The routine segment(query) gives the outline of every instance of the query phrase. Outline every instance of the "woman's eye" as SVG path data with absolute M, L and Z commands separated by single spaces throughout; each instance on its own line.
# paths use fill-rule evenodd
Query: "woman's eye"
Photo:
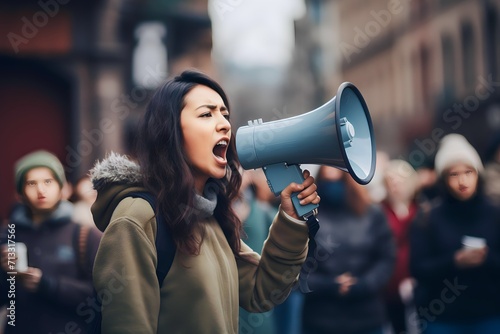
M 226 115 L 222 115 L 228 120 L 230 119 L 230 115 L 228 114 L 224 114 Z
M 211 113 L 209 112 L 210 113 L 205 113 L 199 116 L 202 117 L 211 117 Z

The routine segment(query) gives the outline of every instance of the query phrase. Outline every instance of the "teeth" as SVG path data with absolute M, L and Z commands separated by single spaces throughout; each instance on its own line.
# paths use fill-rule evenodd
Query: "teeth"
M 219 141 L 216 145 L 223 145 L 227 146 L 228 145 L 227 141 L 223 140 Z

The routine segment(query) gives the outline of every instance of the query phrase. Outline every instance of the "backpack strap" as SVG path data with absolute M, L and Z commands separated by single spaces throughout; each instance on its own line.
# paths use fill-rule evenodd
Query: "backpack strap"
M 82 226 L 80 230 L 79 239 L 78 237 L 79 253 L 79 262 L 82 268 L 83 269 L 88 268 L 88 240 L 90 232 L 90 227 L 86 226 Z M 83 271 L 87 272 L 87 269 Z
M 84 226 L 75 223 L 75 227 L 73 231 L 73 246 L 75 253 L 77 265 L 81 276 L 87 277 L 91 277 L 91 273 L 89 272 L 87 264 L 88 260 L 87 254 L 88 248 L 88 240 L 90 229 L 88 226 Z
M 141 198 L 147 201 L 151 206 L 156 215 L 157 231 L 155 242 L 157 253 L 157 266 L 156 273 L 160 287 L 162 286 L 163 282 L 169 271 L 174 260 L 176 248 L 171 234 L 166 224 L 166 222 L 162 214 L 156 210 L 156 199 L 154 195 L 148 192 L 133 192 L 128 195 L 128 197 Z

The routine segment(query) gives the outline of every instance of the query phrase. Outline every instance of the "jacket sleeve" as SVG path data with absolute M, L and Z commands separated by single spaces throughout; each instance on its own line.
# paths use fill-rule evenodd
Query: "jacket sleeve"
M 489 237 L 494 241 L 486 243 L 493 245 L 488 247 L 488 251 L 486 259 L 484 264 L 487 269 L 494 275 L 498 277 L 500 274 L 500 245 L 493 240 L 500 240 L 500 207 L 494 207 L 494 210 L 491 215 L 494 221 L 491 226 L 492 232 Z
M 261 257 L 242 242 L 241 256 L 237 260 L 240 288 L 239 292 L 240 298 L 240 306 L 250 312 L 265 312 L 284 301 L 297 281 L 298 275 L 307 255 L 308 230 L 305 222 L 294 221 L 280 210 L 272 223 L 267 240 L 265 241 Z
M 139 203 L 145 201 L 141 199 L 125 198 L 117 207 L 109 225 L 103 235 L 96 257 L 93 274 L 95 287 L 98 295 L 102 300 L 102 321 L 101 328 L 103 333 L 113 334 L 142 333 L 156 333 L 160 303 L 160 290 L 156 273 L 157 258 L 154 241 L 156 230 L 153 211 L 149 204 Z M 147 204 L 150 210 L 145 210 Z
M 6 281 L 9 277 L 3 269 L 0 269 L 0 308 L 10 302 L 8 297 L 9 295 L 9 281 Z
M 442 254 L 438 254 L 435 250 L 435 243 L 440 241 L 433 231 L 433 224 L 432 217 L 429 217 L 428 220 L 423 221 L 417 220 L 412 224 L 410 232 L 410 274 L 418 280 L 435 280 L 436 277 L 445 277 L 446 273 L 454 269 L 454 252 L 452 251 Z
M 74 308 L 80 306 L 85 303 L 86 299 L 93 296 L 93 285 L 91 273 L 88 267 L 93 264 L 93 262 L 99 244 L 101 233 L 95 228 L 90 230 L 87 241 L 86 260 L 86 268 L 80 268 L 82 272 L 78 278 L 74 278 L 65 276 L 56 276 L 43 273 L 37 290 L 37 294 L 54 302 L 61 306 Z
M 9 285 L 9 281 L 6 281 L 9 277 L 5 271 L 0 266 L 0 307 L 8 303 L 9 301 L 8 295 Z M 0 237 L 0 247 L 8 242 L 7 241 L 7 237 L 6 239 L 7 232 L 5 228 L 0 228 L 0 234 L 4 237 Z M 0 251 L 0 261 L 2 258 L 2 254 Z

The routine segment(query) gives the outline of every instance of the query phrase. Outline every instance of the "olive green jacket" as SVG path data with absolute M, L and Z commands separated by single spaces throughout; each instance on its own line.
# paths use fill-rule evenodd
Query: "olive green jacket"
M 290 217 L 281 211 L 276 215 L 260 257 L 242 241 L 240 257 L 235 257 L 217 221 L 212 216 L 203 220 L 203 240 L 199 255 L 194 256 L 177 251 L 171 268 L 160 289 L 156 274 L 157 256 L 155 247 L 156 225 L 153 210 L 146 200 L 126 196 L 132 191 L 140 190 L 140 177 L 125 176 L 131 169 L 138 173 L 140 168 L 129 168 L 134 164 L 122 156 L 112 155 L 92 169 L 91 175 L 99 194 L 93 209 L 95 224 L 104 232 L 95 261 L 93 277 L 96 289 L 102 300 L 102 332 L 119 334 L 134 333 L 238 333 L 238 318 L 239 306 L 251 312 L 265 312 L 285 300 L 297 280 L 300 268 L 306 257 L 308 237 L 306 224 Z

